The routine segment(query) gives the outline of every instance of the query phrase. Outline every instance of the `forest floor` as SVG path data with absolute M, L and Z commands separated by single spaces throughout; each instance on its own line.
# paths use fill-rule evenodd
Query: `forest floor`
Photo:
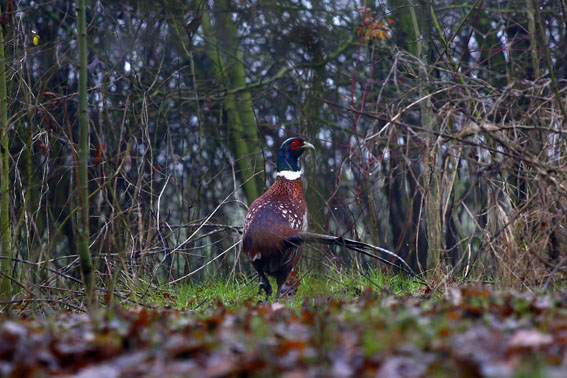
M 394 280 L 384 289 L 365 289 L 348 294 L 332 292 L 327 295 L 308 296 L 300 289 L 295 300 L 272 303 L 258 303 L 258 296 L 247 296 L 256 290 L 248 284 L 240 300 L 198 295 L 205 289 L 181 289 L 161 296 L 159 308 L 111 306 L 89 315 L 70 310 L 44 309 L 41 315 L 25 315 L 25 309 L 12 309 L 11 314 L 0 314 L 0 376 L 29 377 L 52 375 L 87 377 L 210 377 L 233 376 L 339 377 L 360 376 L 403 377 L 564 377 L 567 370 L 567 296 L 565 292 L 538 294 L 508 290 L 497 290 L 485 285 L 457 285 L 445 289 L 443 293 L 425 293 L 423 289 L 411 288 L 411 295 L 399 293 L 405 289 Z

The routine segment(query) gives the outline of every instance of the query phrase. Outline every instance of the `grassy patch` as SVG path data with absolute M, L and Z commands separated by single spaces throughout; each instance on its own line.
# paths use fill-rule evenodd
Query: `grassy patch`
M 368 270 L 362 275 L 355 271 L 340 272 L 336 271 L 331 271 L 325 274 L 306 274 L 299 272 L 298 277 L 302 278 L 296 295 L 291 299 L 281 299 L 289 307 L 298 308 L 309 302 L 315 304 L 330 300 L 351 300 L 358 297 L 369 288 L 386 293 L 401 296 L 414 295 L 424 288 L 409 277 L 401 275 L 387 275 L 378 270 Z M 228 308 L 235 308 L 247 303 L 256 303 L 263 300 L 263 295 L 257 295 L 258 289 L 258 281 L 255 274 L 250 277 L 212 277 L 202 282 L 185 282 L 170 288 L 151 291 L 145 301 L 160 307 L 167 307 L 182 310 L 192 310 L 198 313 L 211 308 L 212 304 L 220 302 Z M 276 282 L 271 280 L 275 292 Z M 275 299 L 273 294 L 270 300 Z

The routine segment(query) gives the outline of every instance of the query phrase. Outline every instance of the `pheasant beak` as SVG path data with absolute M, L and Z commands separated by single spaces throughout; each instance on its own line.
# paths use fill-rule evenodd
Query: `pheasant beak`
M 315 151 L 315 147 L 311 144 L 307 142 L 305 142 L 302 146 L 302 148 L 303 150 L 308 149 L 313 149 L 311 150 Z

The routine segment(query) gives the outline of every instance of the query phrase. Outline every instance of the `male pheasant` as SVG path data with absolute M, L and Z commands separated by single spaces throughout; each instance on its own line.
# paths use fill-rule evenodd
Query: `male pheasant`
M 272 288 L 266 274 L 275 277 L 277 283 L 276 300 L 280 296 L 283 285 L 290 272 L 299 260 L 301 250 L 297 243 L 289 243 L 288 238 L 302 231 L 307 231 L 307 211 L 298 159 L 306 149 L 314 149 L 313 145 L 298 137 L 285 140 L 279 150 L 277 165 L 277 177 L 273 185 L 262 195 L 251 204 L 245 219 L 243 237 L 243 250 L 250 259 L 260 278 L 259 295 L 263 289 L 266 294 L 266 302 L 272 293 Z

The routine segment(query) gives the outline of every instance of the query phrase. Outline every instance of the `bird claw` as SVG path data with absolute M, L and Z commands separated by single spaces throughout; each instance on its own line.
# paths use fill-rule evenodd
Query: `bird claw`
M 262 290 L 266 293 L 266 297 L 265 301 L 268 302 L 268 300 L 272 293 L 272 289 L 271 289 L 270 285 L 266 285 L 264 282 L 260 282 L 259 287 L 259 289 L 257 295 L 261 295 L 262 294 Z

